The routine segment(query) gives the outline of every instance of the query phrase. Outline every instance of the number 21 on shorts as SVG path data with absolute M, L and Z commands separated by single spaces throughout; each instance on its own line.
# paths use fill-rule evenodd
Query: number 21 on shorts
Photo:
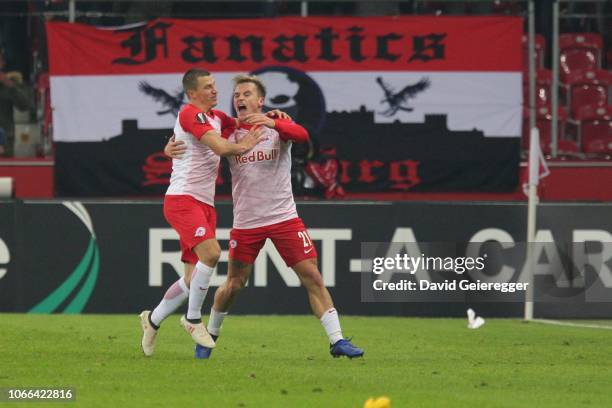
M 304 249 L 305 253 L 311 252 L 309 251 L 312 250 L 312 243 L 311 239 L 306 231 L 300 231 L 296 234 L 302 239 L 304 245 Z

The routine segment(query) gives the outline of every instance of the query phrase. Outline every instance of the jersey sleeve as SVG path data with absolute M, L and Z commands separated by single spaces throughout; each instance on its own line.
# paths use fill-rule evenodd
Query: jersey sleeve
M 232 117 L 229 116 L 222 111 L 216 110 L 214 110 L 215 115 L 220 118 L 221 124 L 221 128 L 222 130 L 229 127 L 235 127 L 236 123 L 236 120 Z
M 227 126 L 229 127 L 224 127 L 222 130 L 221 136 L 225 139 L 228 139 L 231 135 L 236 129 L 236 127 L 234 126 Z
M 308 141 L 309 137 L 308 133 L 306 129 L 292 121 L 287 119 L 275 119 L 275 128 L 279 133 L 280 138 L 284 141 L 293 141 L 297 143 L 303 143 Z
M 215 130 L 213 126 L 209 122 L 209 120 L 203 112 L 189 106 L 179 112 L 179 122 L 181 126 L 186 132 L 191 133 L 198 141 L 206 133 L 211 130 Z

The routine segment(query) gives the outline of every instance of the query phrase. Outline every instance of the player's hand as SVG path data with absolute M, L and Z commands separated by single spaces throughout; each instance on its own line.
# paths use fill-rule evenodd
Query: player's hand
M 246 115 L 244 122 L 251 125 L 256 125 L 265 126 L 269 128 L 275 128 L 275 123 L 273 119 L 265 114 L 259 113 L 254 113 Z
M 276 109 L 266 112 L 266 116 L 274 118 L 285 119 L 292 120 L 292 117 L 285 112 L 277 109 Z
M 258 125 L 254 125 L 240 142 L 240 144 L 245 148 L 245 152 L 247 152 L 260 142 L 265 139 L 264 129 Z
M 164 149 L 164 154 L 169 157 L 175 159 L 179 159 L 183 156 L 187 149 L 184 141 L 177 141 L 174 134 L 169 140 L 167 144 Z

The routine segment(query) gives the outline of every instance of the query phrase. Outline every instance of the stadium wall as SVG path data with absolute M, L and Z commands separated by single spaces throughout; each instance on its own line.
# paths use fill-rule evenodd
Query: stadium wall
M 17 201 L 0 201 L 0 312 L 65 313 L 133 313 L 155 305 L 181 269 L 177 236 L 163 219 L 161 201 Z M 339 310 L 346 315 L 463 316 L 467 305 L 475 307 L 485 316 L 522 316 L 523 303 L 445 303 L 433 302 L 367 303 L 360 301 L 361 242 L 443 242 L 468 242 L 476 236 L 522 242 L 526 235 L 526 204 L 520 203 L 344 202 L 300 202 L 297 208 L 307 225 L 319 252 L 322 274 Z M 272 246 L 266 246 L 256 262 L 253 276 L 234 308 L 234 314 L 308 314 L 309 310 L 306 293 L 293 273 L 287 269 Z M 538 230 L 558 243 L 571 243 L 578 230 L 596 240 L 612 243 L 612 204 L 571 203 L 567 204 L 544 204 L 539 207 Z M 561 317 L 608 318 L 612 313 L 612 303 L 598 302 L 580 304 L 557 302 L 549 304 L 536 304 L 536 315 L 540 317 Z M 230 202 L 220 202 L 217 207 L 219 218 L 217 234 L 223 248 L 227 249 L 232 216 Z M 213 276 L 212 285 L 217 286 L 223 281 L 227 268 L 227 251 L 223 251 L 218 273 Z M 212 298 L 210 294 L 204 308 L 209 307 Z M 605 253 L 605 246 L 600 246 L 599 252 Z

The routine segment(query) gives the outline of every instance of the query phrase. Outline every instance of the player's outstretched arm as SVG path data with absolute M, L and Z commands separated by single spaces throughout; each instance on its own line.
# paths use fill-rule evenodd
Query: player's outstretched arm
M 168 141 L 164 149 L 164 153 L 165 155 L 174 159 L 179 159 L 183 156 L 187 149 L 184 141 L 177 141 L 175 135 L 172 136 Z
M 302 126 L 292 121 L 286 120 L 275 120 L 275 128 L 278 132 L 281 139 L 285 141 L 292 141 L 298 143 L 306 143 L 309 139 L 309 135 L 306 129 Z
M 262 127 L 256 126 L 250 129 L 246 136 L 237 143 L 232 143 L 223 138 L 217 131 L 209 131 L 204 134 L 200 140 L 200 142 L 206 145 L 216 154 L 220 156 L 229 156 L 239 154 L 243 154 L 249 151 L 262 140 L 265 138 Z
M 275 120 L 262 113 L 255 113 L 246 115 L 245 120 L 247 124 L 264 126 L 275 129 L 279 132 L 280 137 L 285 141 L 290 140 L 299 143 L 304 143 L 308 141 L 309 137 L 308 132 L 301 126 L 290 120 L 284 119 L 277 119 Z

